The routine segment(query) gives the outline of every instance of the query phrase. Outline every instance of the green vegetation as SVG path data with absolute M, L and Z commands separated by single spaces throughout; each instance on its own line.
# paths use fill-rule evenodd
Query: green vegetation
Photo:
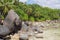
M 21 20 L 26 21 L 40 21 L 51 20 L 55 20 L 60 19 L 60 9 L 52 9 L 47 7 L 43 7 L 39 5 L 35 4 L 27 4 L 20 2 L 18 1 L 20 0 L 13 0 L 15 1 L 11 0 L 2 0 L 4 1 L 0 0 L 0 16 L 1 14 L 0 18 L 1 18 L 5 18 L 9 10 L 11 9 L 15 10 L 15 13 L 16 11 L 19 16 Z M 4 17 L 2 17 L 2 16 L 3 16 Z

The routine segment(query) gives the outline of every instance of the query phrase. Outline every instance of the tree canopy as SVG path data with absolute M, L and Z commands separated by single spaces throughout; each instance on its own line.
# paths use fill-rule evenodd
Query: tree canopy
M 19 16 L 21 20 L 26 21 L 38 21 L 51 20 L 55 20 L 60 19 L 60 9 L 52 9 L 47 7 L 43 7 L 37 4 L 27 4 L 20 2 L 18 1 L 20 0 L 13 0 L 15 1 L 9 0 L 2 0 L 4 1 L 0 0 L 0 16 L 1 14 L 0 18 L 1 18 L 5 17 L 10 9 L 16 10 L 15 11 L 15 13 L 16 11 Z

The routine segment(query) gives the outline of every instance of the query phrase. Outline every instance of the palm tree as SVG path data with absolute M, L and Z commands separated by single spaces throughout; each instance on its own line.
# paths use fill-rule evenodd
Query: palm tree
M 17 5 L 19 4 L 19 0 L 14 0 L 14 4 Z
M 19 2 L 19 0 L 0 0 L 0 12 L 1 12 L 0 14 L 3 15 L 5 17 L 7 13 L 12 7 L 15 6 L 15 4 L 18 4 L 14 2 Z M 14 4 L 15 3 L 15 4 Z

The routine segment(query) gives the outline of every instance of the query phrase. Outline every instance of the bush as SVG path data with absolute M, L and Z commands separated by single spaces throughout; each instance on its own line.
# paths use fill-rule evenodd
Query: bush
M 35 21 L 34 17 L 30 17 L 29 20 L 30 21 Z
M 4 19 L 4 16 L 0 15 L 0 18 L 3 19 Z
M 35 21 L 40 21 L 40 19 L 39 18 L 35 18 Z
M 20 16 L 21 20 L 26 21 L 28 21 L 28 16 L 29 15 L 25 14 Z

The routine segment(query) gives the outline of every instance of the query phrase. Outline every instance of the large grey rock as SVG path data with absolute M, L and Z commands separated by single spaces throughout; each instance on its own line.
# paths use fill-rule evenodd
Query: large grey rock
M 0 39 L 0 40 L 4 40 L 2 39 Z
M 16 12 L 13 11 L 15 10 L 10 10 L 8 13 L 8 14 L 4 20 L 3 25 L 0 25 L 0 36 L 4 36 L 12 32 L 18 28 L 16 26 L 20 27 L 21 23 L 21 21 L 19 21 L 19 17 L 16 13 Z M 15 27 L 16 27 L 16 28 L 15 29 Z
M 0 36 L 4 36 L 9 33 L 10 33 L 10 32 L 9 28 L 3 25 L 0 25 Z
M 13 22 L 15 18 L 19 19 L 19 17 L 16 12 L 13 11 L 15 10 L 10 10 L 8 13 L 7 17 L 4 19 L 6 20 L 4 21 L 9 20 Z
M 19 19 L 19 16 L 13 11 L 15 10 L 10 10 L 8 13 L 8 14 L 5 19 L 3 23 L 3 25 L 9 26 L 10 25 L 11 27 L 15 19 Z

